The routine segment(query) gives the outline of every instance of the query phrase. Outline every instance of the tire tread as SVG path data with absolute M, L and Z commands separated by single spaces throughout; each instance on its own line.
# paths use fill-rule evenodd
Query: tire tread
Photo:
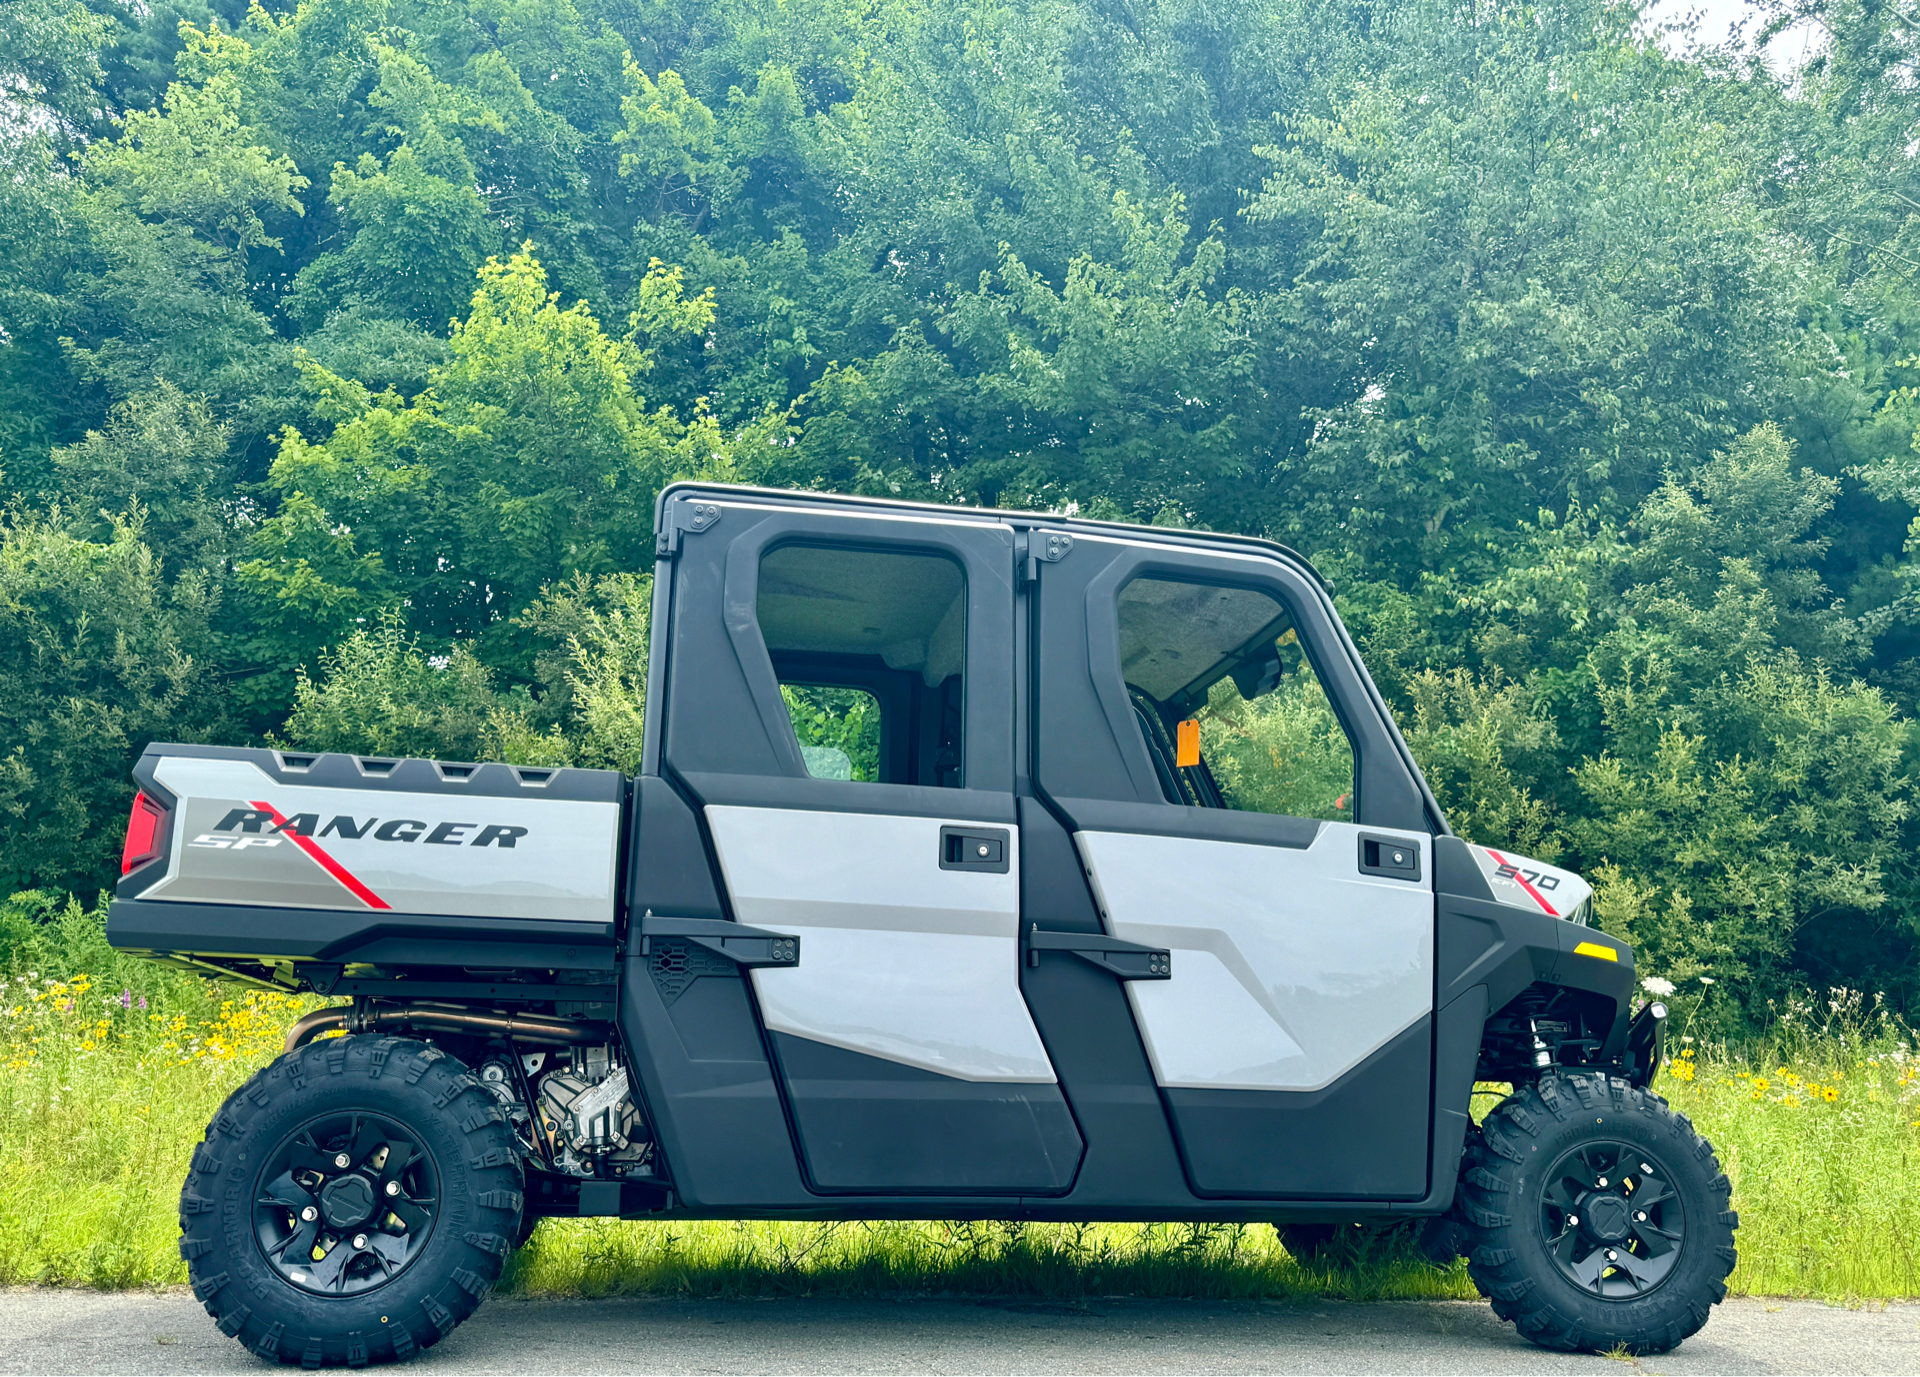
M 1469 1276 L 1500 1318 L 1511 1322 L 1534 1344 L 1557 1351 L 1607 1352 L 1618 1347 L 1637 1355 L 1666 1353 L 1704 1326 L 1712 1306 L 1726 1296 L 1726 1279 L 1738 1261 L 1732 1235 L 1739 1219 L 1730 1204 L 1730 1185 L 1707 1141 L 1660 1096 L 1605 1073 L 1553 1073 L 1519 1089 L 1486 1117 L 1464 1160 L 1457 1210 L 1467 1223 Z M 1536 1139 L 1575 1116 L 1589 1112 L 1650 1119 L 1672 1140 L 1674 1155 L 1704 1164 L 1710 1178 L 1704 1183 L 1712 1208 L 1689 1216 L 1687 1244 L 1713 1259 L 1706 1290 L 1623 1332 L 1604 1332 L 1558 1300 L 1556 1286 L 1543 1284 L 1524 1233 L 1535 1228 L 1534 1213 L 1521 1203 L 1515 1181 Z
M 500 1241 L 518 1231 L 525 1177 L 506 1116 L 491 1111 L 494 1099 L 462 1063 L 439 1049 L 411 1039 L 385 1036 L 324 1039 L 283 1056 L 250 1078 L 223 1104 L 194 1153 L 180 1197 L 181 1255 L 187 1263 L 190 1286 L 220 1330 L 263 1358 L 306 1368 L 365 1365 L 406 1359 L 450 1333 L 492 1292 L 507 1259 Z M 325 1326 L 264 1294 L 242 1300 L 260 1281 L 239 1284 L 233 1261 L 236 1250 L 252 1248 L 249 1208 L 239 1199 L 253 1168 L 245 1153 L 271 1150 L 271 1144 L 252 1145 L 248 1128 L 290 1096 L 358 1081 L 372 1094 L 387 1069 L 399 1070 L 412 1099 L 425 1096 L 463 1147 L 464 1163 L 472 1178 L 473 1228 L 454 1228 L 425 1245 L 435 1251 L 385 1287 L 401 1310 L 371 1329 Z M 402 1286 L 424 1263 L 434 1267 Z M 387 1096 L 403 1088 L 388 1080 Z M 287 1287 L 290 1302 L 301 1295 Z

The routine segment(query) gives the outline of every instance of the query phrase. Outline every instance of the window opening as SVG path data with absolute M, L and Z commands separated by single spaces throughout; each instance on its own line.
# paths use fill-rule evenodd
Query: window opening
M 760 565 L 757 614 L 806 770 L 815 778 L 962 788 L 966 583 L 959 563 L 940 555 L 822 545 L 787 545 L 764 554 Z
M 782 683 L 781 690 L 808 773 L 813 777 L 861 782 L 879 782 L 881 709 L 872 692 L 827 686 Z
M 1302 653 L 1291 616 L 1277 599 L 1256 590 L 1170 579 L 1142 578 L 1127 584 L 1117 600 L 1121 667 L 1134 713 L 1166 801 L 1181 806 L 1226 808 L 1328 820 L 1351 820 L 1355 763 L 1352 746 L 1311 663 Z M 1196 722 L 1200 748 L 1194 764 L 1180 764 L 1182 723 Z

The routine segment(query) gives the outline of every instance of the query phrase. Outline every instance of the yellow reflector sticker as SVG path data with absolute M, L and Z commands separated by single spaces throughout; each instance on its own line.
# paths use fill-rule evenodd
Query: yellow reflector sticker
M 1200 729 L 1197 719 L 1186 719 L 1177 724 L 1177 745 L 1176 764 L 1182 768 L 1198 766 L 1200 762 Z
M 1587 956 L 1605 960 L 1617 962 L 1619 958 L 1616 950 L 1610 947 L 1591 942 L 1581 942 L 1574 949 L 1574 954 Z

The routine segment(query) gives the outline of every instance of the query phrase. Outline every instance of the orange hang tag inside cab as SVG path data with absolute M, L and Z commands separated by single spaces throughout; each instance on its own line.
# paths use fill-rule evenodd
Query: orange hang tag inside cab
M 1200 749 L 1200 725 L 1197 719 L 1187 719 L 1177 723 L 1176 766 L 1183 768 L 1199 766 L 1201 760 Z

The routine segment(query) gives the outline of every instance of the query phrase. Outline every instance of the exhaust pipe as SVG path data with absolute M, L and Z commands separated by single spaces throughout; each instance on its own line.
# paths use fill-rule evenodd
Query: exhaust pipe
M 344 1008 L 326 1008 L 311 1012 L 299 1019 L 290 1027 L 283 1046 L 283 1055 L 289 1054 L 324 1031 L 336 1028 L 344 1028 L 352 1011 Z
M 322 1033 L 338 1027 L 353 1035 L 384 1030 L 447 1032 L 503 1037 L 518 1042 L 557 1046 L 592 1045 L 613 1041 L 614 1031 L 610 1024 L 543 1015 L 474 1010 L 460 1005 L 426 1004 L 381 1008 L 358 1002 L 353 1007 L 316 1010 L 296 1021 L 288 1031 L 283 1053 L 290 1053 Z

